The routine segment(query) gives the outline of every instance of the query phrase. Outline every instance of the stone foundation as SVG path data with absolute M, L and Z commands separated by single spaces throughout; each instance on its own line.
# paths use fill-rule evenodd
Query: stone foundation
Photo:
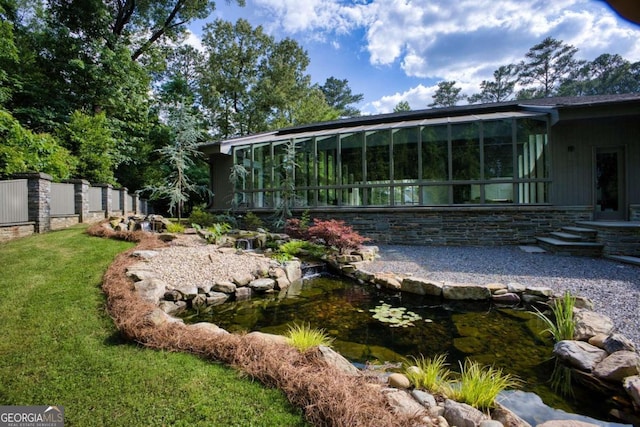
M 535 237 L 559 230 L 563 226 L 580 221 L 588 221 L 592 219 L 592 211 L 590 207 L 513 206 L 477 206 L 471 207 L 461 206 L 456 207 L 384 208 L 354 208 L 314 209 L 309 211 L 311 218 L 328 219 L 341 219 L 362 235 L 379 244 L 478 246 L 485 246 L 531 244 L 535 242 Z M 273 212 L 253 210 L 253 212 L 267 222 Z M 294 216 L 300 217 L 304 211 L 295 209 Z

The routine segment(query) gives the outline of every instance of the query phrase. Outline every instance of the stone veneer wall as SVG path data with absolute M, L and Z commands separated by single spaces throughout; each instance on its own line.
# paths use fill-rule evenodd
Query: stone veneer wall
M 314 209 L 309 211 L 311 218 L 334 219 L 343 220 L 361 234 L 372 239 L 373 243 L 384 244 L 428 245 L 470 245 L 481 246 L 527 244 L 535 243 L 535 237 L 560 230 L 562 226 L 571 225 L 578 221 L 592 220 L 592 207 L 512 206 L 481 206 L 471 207 L 463 207 L 419 208 L 400 208 Z M 271 214 L 252 211 L 266 220 Z M 295 210 L 293 216 L 300 217 L 303 211 Z
M 35 223 L 29 222 L 30 223 L 25 223 L 4 225 L 0 227 L 0 243 L 19 238 L 28 236 L 34 234 Z
M 51 217 L 50 222 L 50 230 L 58 230 L 66 228 L 80 223 L 79 215 L 65 215 L 63 216 L 59 216 Z
M 604 244 L 603 251 L 603 256 L 616 255 L 622 255 L 627 256 L 640 257 L 640 222 L 619 222 L 605 223 L 591 222 L 578 223 L 581 226 L 592 229 L 597 230 L 596 242 Z

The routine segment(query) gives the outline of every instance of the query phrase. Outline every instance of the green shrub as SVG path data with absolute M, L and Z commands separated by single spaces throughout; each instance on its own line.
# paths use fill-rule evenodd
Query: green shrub
M 271 255 L 271 258 L 279 262 L 280 263 L 284 263 L 288 261 L 290 261 L 294 258 L 291 254 L 287 253 L 284 253 L 276 252 Z
M 244 218 L 244 227 L 249 230 L 256 230 L 259 228 L 264 228 L 264 223 L 255 213 L 251 212 L 247 212 Z
M 301 325 L 293 324 L 295 325 L 290 326 L 287 335 L 288 341 L 290 345 L 303 352 L 310 348 L 322 345 L 327 346 L 331 346 L 333 339 L 327 335 L 326 331 L 322 329 L 317 329 L 311 328 L 309 324 Z
M 189 218 L 189 222 L 193 223 L 198 224 L 203 227 L 208 227 L 216 222 L 216 216 L 210 212 L 206 211 L 203 207 L 195 206 L 192 211 Z
M 500 392 L 508 388 L 514 387 L 518 385 L 518 381 L 509 374 L 505 374 L 501 369 L 493 367 L 484 367 L 476 362 L 466 359 L 464 365 L 461 364 L 461 371 L 459 381 L 455 383 L 451 386 L 449 397 L 455 400 L 466 403 L 480 410 L 487 410 L 495 406 L 495 400 Z
M 281 253 L 288 254 L 292 256 L 297 256 L 307 254 L 312 257 L 317 258 L 321 258 L 325 253 L 325 248 L 322 246 L 308 241 L 300 240 L 292 240 L 279 246 L 277 250 Z
M 573 339 L 575 327 L 575 322 L 573 318 L 573 311 L 576 298 L 566 291 L 561 299 L 556 299 L 551 307 L 554 320 L 551 319 L 537 309 L 535 309 L 535 315 L 546 324 L 547 328 L 543 332 L 551 335 L 555 342 Z
M 405 374 L 415 388 L 423 389 L 433 393 L 440 393 L 445 394 L 449 389 L 448 382 L 452 377 L 451 371 L 447 368 L 446 355 L 439 355 L 432 358 L 425 359 L 423 355 L 418 358 L 412 357 L 412 362 L 406 362 Z
M 168 233 L 183 233 L 185 230 L 185 226 L 179 223 L 170 222 L 166 227 Z

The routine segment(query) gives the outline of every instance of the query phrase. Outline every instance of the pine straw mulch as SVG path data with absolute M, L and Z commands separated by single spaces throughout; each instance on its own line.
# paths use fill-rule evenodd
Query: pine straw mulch
M 157 326 L 149 321 L 149 316 L 158 307 L 140 299 L 135 292 L 132 280 L 126 276 L 126 268 L 136 261 L 131 255 L 134 250 L 159 248 L 166 245 L 155 236 L 145 232 L 116 232 L 97 224 L 90 227 L 87 232 L 93 236 L 138 242 L 136 247 L 118 255 L 104 275 L 102 287 L 107 299 L 107 308 L 117 327 L 126 338 L 151 348 L 173 351 L 189 352 L 207 359 L 224 363 L 236 368 L 267 386 L 281 389 L 292 404 L 303 409 L 306 419 L 315 426 L 406 426 L 425 425 L 426 419 L 394 413 L 380 390 L 380 386 L 372 383 L 364 376 L 349 375 L 326 363 L 315 348 L 303 353 L 288 345 L 271 343 L 247 335 L 229 334 L 218 334 L 205 330 L 191 327 L 179 322 L 170 322 Z

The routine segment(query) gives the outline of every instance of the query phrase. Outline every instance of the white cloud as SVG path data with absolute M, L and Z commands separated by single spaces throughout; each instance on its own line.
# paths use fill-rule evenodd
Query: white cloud
M 370 114 L 379 114 L 392 112 L 396 105 L 403 101 L 407 101 L 413 110 L 423 109 L 427 108 L 427 105 L 433 102 L 432 96 L 437 88 L 437 86 L 433 86 L 427 87 L 421 84 L 402 93 L 396 93 L 392 95 L 384 96 L 380 99 L 367 104 L 363 108 L 363 112 Z
M 204 51 L 201 38 L 190 30 L 187 30 L 187 35 L 183 43 L 183 44 L 187 44 L 190 45 L 199 51 L 202 52 Z

